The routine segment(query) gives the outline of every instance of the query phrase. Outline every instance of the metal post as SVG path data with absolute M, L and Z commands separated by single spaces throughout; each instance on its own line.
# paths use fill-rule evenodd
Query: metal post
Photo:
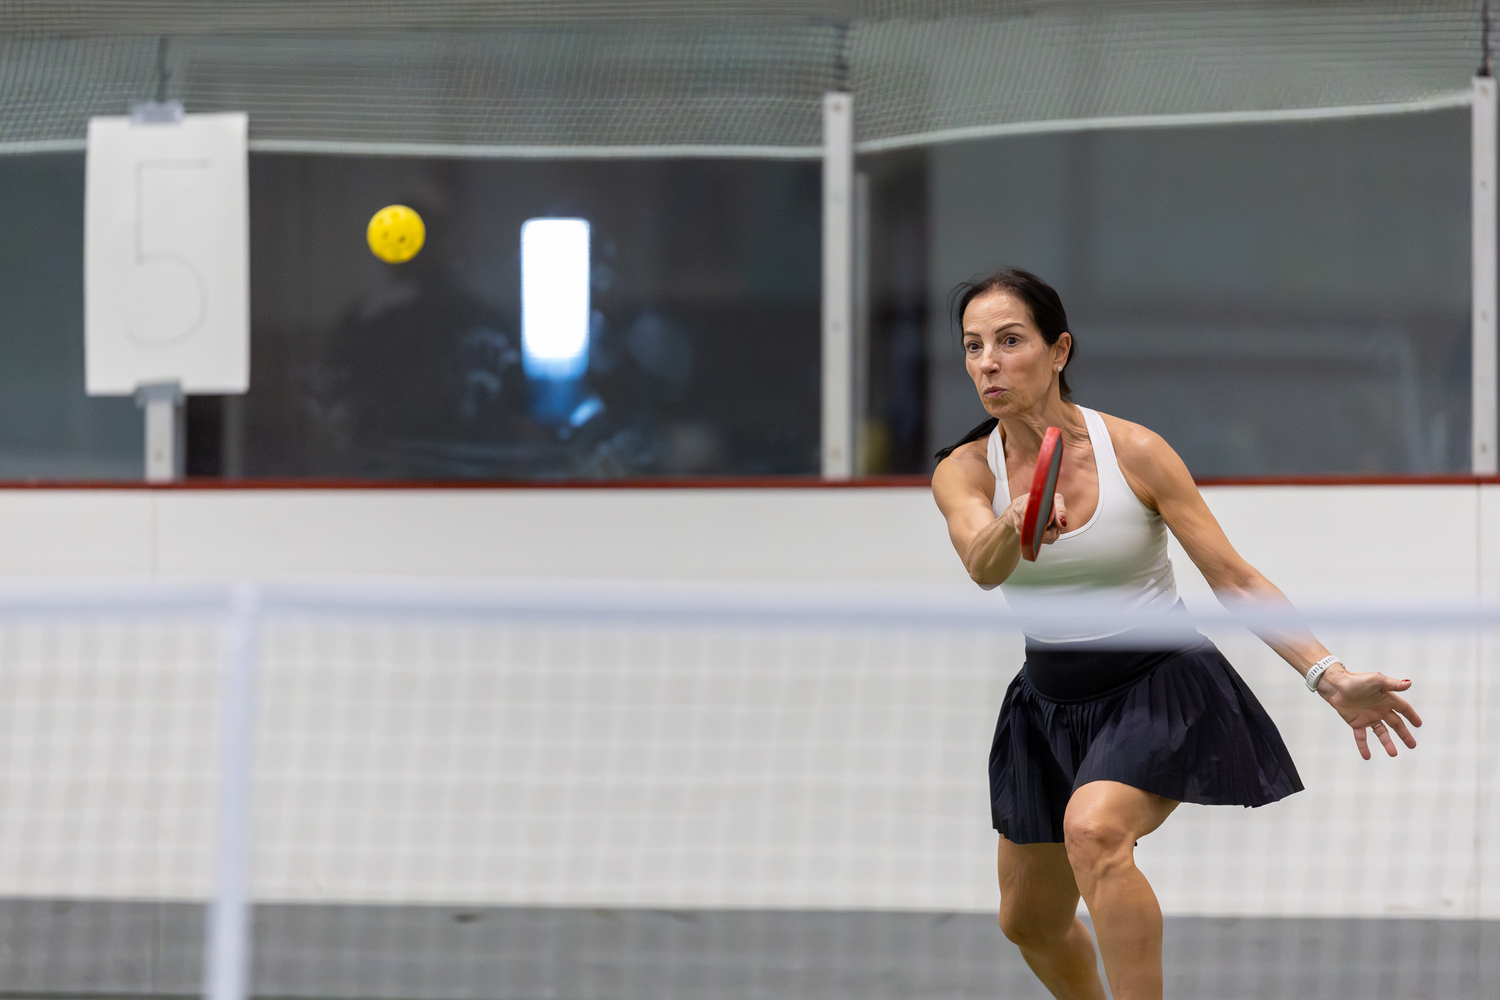
M 258 634 L 261 605 L 259 590 L 252 584 L 239 584 L 234 591 L 230 616 L 225 628 L 222 662 L 218 807 L 214 893 L 209 909 L 205 961 L 204 1000 L 244 1000 L 248 997 L 251 943 L 250 875 L 252 846 L 251 811 Z
M 1472 468 L 1475 475 L 1494 475 L 1497 471 L 1497 432 L 1497 329 L 1497 291 L 1500 287 L 1500 278 L 1497 274 L 1497 212 L 1496 193 L 1497 171 L 1497 95 L 1495 78 L 1479 75 L 1473 79 L 1472 110 L 1472 420 Z
M 149 482 L 171 482 L 182 478 L 185 471 L 183 393 L 178 382 L 149 384 L 138 387 L 136 401 L 145 410 L 145 479 Z
M 830 91 L 824 95 L 823 205 L 822 228 L 823 253 L 822 294 L 822 425 L 821 471 L 824 479 L 845 480 L 853 476 L 853 228 L 854 140 L 851 94 Z
M 223 396 L 223 424 L 221 434 L 222 461 L 221 474 L 225 479 L 240 479 L 244 473 L 245 433 L 246 421 L 244 396 L 236 394 Z

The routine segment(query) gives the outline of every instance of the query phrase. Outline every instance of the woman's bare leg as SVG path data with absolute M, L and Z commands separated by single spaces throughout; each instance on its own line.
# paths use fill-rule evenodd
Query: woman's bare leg
M 1097 956 L 1087 928 L 1076 915 L 1079 891 L 1063 844 L 1016 845 L 1001 837 L 997 854 L 1001 896 L 1000 925 L 1006 937 L 1018 946 L 1027 963 L 1053 995 L 1060 1000 L 1104 1000 L 1105 993 L 1097 972 Z
M 1158 828 L 1179 803 L 1117 782 L 1097 781 L 1078 787 L 1069 802 L 1064 819 L 1066 850 L 1076 882 L 1089 909 L 1114 1000 L 1161 1000 L 1163 995 L 1161 910 L 1153 890 L 1133 861 L 1135 841 Z

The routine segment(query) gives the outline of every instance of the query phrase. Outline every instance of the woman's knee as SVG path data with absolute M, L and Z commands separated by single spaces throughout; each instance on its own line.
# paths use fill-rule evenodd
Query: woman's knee
M 1024 949 L 1044 950 L 1063 941 L 1071 929 L 1075 918 L 1074 912 L 1070 911 L 1064 914 L 1047 912 L 1041 907 L 1028 907 L 1022 899 L 1012 902 L 1002 897 L 999 919 L 1000 928 L 1005 937 L 1014 944 Z
M 1133 864 L 1133 852 L 1136 836 L 1126 823 L 1106 810 L 1095 808 L 1068 809 L 1064 821 L 1064 839 L 1069 860 L 1076 874 L 1080 876 L 1101 877 L 1113 869 Z
M 1072 869 L 1061 844 L 1014 845 L 1002 838 L 999 847 L 1000 926 L 1007 939 L 1024 948 L 1043 950 L 1066 937 L 1073 925 L 1079 897 Z

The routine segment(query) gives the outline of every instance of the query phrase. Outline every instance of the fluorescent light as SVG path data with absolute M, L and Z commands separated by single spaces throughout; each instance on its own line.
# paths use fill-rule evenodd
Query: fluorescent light
M 567 379 L 580 377 L 587 368 L 590 312 L 590 228 L 587 220 L 570 218 L 539 218 L 526 221 L 521 228 L 522 348 L 524 370 L 532 378 Z

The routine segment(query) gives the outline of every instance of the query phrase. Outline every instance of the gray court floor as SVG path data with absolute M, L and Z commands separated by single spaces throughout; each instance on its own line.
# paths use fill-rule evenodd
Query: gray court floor
M 264 906 L 257 909 L 254 991 L 260 997 L 344 1000 L 890 1000 L 1047 997 L 990 917 L 971 914 L 320 906 Z M 1500 922 L 1395 920 L 1178 919 L 1167 921 L 1167 996 L 1176 1000 L 1493 999 L 1500 996 Z M 0 900 L 0 995 L 11 997 L 188 997 L 200 989 L 202 908 L 184 904 Z

